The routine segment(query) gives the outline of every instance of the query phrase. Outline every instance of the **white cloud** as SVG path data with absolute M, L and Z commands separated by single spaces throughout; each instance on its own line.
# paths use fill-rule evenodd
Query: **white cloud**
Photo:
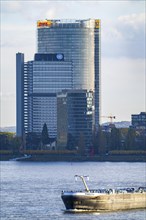
M 1 12 L 4 13 L 15 13 L 19 12 L 22 8 L 22 5 L 20 1 L 2 1 L 1 4 L 2 7 Z
M 146 23 L 145 19 L 145 15 L 144 13 L 141 13 L 137 14 L 133 14 L 124 16 L 120 16 L 118 19 L 118 23 L 116 25 L 117 30 L 121 31 L 122 34 L 125 39 L 129 40 L 133 40 L 133 39 L 137 41 L 138 40 L 140 44 L 140 42 L 141 40 L 144 45 L 145 39 L 145 27 Z
M 66 9 L 70 7 L 72 4 L 72 2 L 68 3 L 67 1 L 53 1 L 37 0 L 39 1 L 31 0 L 25 1 L 21 0 L 23 1 L 13 1 L 3 2 L 1 11 L 3 15 L 8 16 L 6 15 L 10 16 L 10 14 L 13 14 L 13 18 L 17 16 L 19 16 L 19 20 L 17 20 L 18 23 L 23 20 L 29 22 L 27 21 L 32 22 L 30 21 L 36 22 L 36 20 L 44 19 L 48 18 L 52 19 L 56 17 L 57 16 L 59 17 L 64 15 L 67 10 Z
M 57 13 L 56 8 L 49 8 L 46 12 L 44 18 L 45 18 L 53 19 L 54 17 L 54 20 Z
M 145 13 L 143 13 L 135 14 L 137 13 L 129 15 L 123 16 L 119 16 L 118 18 L 118 22 L 119 20 L 120 24 L 122 24 L 126 26 L 132 27 L 133 29 L 138 30 L 145 25 L 145 18 L 146 20 L 145 15 Z
M 108 21 L 103 24 L 102 33 L 102 39 L 103 50 L 102 52 L 103 56 L 122 57 L 144 58 L 145 56 L 145 22 L 145 14 L 143 13 L 139 13 L 137 14 L 131 14 L 123 16 L 119 16 L 115 22 L 111 21 Z
M 142 34 L 144 37 L 145 33 L 145 22 L 146 24 L 145 18 L 145 14 L 143 13 L 139 13 L 141 14 L 134 14 L 123 16 L 119 16 L 115 22 L 111 21 L 105 21 L 103 24 L 104 29 L 103 32 L 105 32 L 103 36 L 105 38 L 106 36 L 108 40 L 113 40 L 113 38 L 118 39 L 118 40 L 122 38 L 124 39 L 124 36 L 127 36 L 130 32 L 134 35 L 132 36 L 135 37 L 136 33 Z

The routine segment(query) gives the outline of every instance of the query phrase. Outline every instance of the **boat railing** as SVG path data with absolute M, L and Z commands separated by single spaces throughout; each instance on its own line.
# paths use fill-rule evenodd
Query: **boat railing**
M 113 194 L 117 193 L 115 194 L 122 193 L 137 193 L 135 192 L 139 193 L 139 192 L 141 193 L 146 192 L 146 187 L 140 187 L 137 189 L 133 188 L 135 187 L 129 188 L 123 188 L 111 189 L 113 188 L 105 189 L 106 188 L 100 189 L 94 189 L 96 190 L 92 189 L 90 191 L 85 180 L 85 178 L 89 179 L 89 177 L 87 176 L 79 175 L 75 175 L 76 180 L 78 178 L 80 178 L 81 179 L 85 187 L 85 190 L 83 191 L 62 191 L 62 193 L 93 193 L 108 194 Z
M 78 191 L 80 190 L 66 191 L 62 191 L 62 195 L 64 193 L 91 193 L 106 194 L 113 194 L 117 193 L 115 194 L 126 193 L 142 193 L 146 192 L 146 187 L 139 187 L 138 189 L 132 188 L 127 188 L 113 189 L 109 188 L 111 189 L 91 189 L 90 191 L 84 190 L 82 190 Z
M 141 193 L 146 192 L 146 187 L 140 187 L 136 190 Z

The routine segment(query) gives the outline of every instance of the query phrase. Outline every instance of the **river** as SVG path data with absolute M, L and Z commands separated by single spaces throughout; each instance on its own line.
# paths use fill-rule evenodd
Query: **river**
M 68 162 L 24 162 L 2 161 L 1 166 L 1 220 L 74 220 L 138 220 L 146 220 L 146 210 L 135 210 L 106 213 L 94 213 L 70 214 L 64 212 L 65 208 L 61 198 L 61 190 L 71 190 L 84 189 L 83 183 L 79 180 L 75 182 L 74 175 L 89 175 L 90 179 L 87 183 L 89 188 L 104 188 L 127 187 L 133 187 L 146 186 L 146 163 L 128 163 L 122 162 L 118 163 L 114 162 L 78 162 L 74 163 Z

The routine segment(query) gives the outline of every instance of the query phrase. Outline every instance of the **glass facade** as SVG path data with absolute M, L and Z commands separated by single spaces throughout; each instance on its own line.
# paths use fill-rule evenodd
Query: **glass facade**
M 74 74 L 73 79 L 73 87 L 79 89 L 94 89 L 94 21 L 91 20 L 87 21 L 77 21 L 74 23 L 63 23 L 52 19 L 52 27 L 38 27 L 38 53 L 63 53 L 66 60 L 72 61 L 73 65 Z
M 22 136 L 24 131 L 24 54 L 20 53 L 17 53 L 16 56 L 16 126 L 16 132 L 17 136 Z
M 67 103 L 68 111 L 68 134 L 71 134 L 73 137 L 78 147 L 81 136 L 83 136 L 84 142 L 87 151 L 91 146 L 92 140 L 92 113 L 93 97 L 93 93 L 82 90 L 82 91 L 73 92 L 69 92 L 68 95 Z
M 72 89 L 72 62 L 66 61 L 59 62 L 57 61 L 34 61 L 33 64 L 33 93 L 55 93 L 60 91 L 63 89 Z
M 93 102 L 93 93 L 92 91 L 82 90 L 67 90 L 69 91 L 64 91 L 58 94 L 57 97 L 57 142 L 59 147 L 65 148 L 67 147 L 72 150 L 78 148 L 79 143 L 81 134 L 84 138 L 84 144 L 87 152 L 91 148 L 92 138 L 92 129 L 93 109 L 92 110 Z
M 38 21 L 37 25 L 38 27 L 38 53 L 63 53 L 65 57 L 64 60 L 72 62 L 73 74 L 73 89 L 82 89 L 91 90 L 95 92 L 95 99 L 94 103 L 95 107 L 95 113 L 94 122 L 97 128 L 99 124 L 100 106 L 100 20 L 89 19 L 85 20 L 52 20 Z
M 49 135 L 52 139 L 57 136 L 57 99 L 56 94 L 64 89 L 73 89 L 72 76 L 73 75 L 72 68 L 72 62 L 68 61 L 64 61 L 64 59 L 57 61 L 55 57 L 58 55 L 54 54 L 48 54 L 45 57 L 41 54 L 35 54 L 35 60 L 24 63 L 24 104 L 23 102 L 24 108 L 24 126 L 25 132 L 32 132 L 41 133 L 44 123 L 46 123 L 48 128 Z
M 94 54 L 95 52 L 94 59 L 94 72 L 95 76 L 94 77 L 94 87 L 95 103 L 94 101 L 95 109 L 95 126 L 97 130 L 100 123 L 100 75 L 101 69 L 100 71 L 101 66 L 100 55 L 101 57 L 100 48 L 100 28 L 95 28 L 94 32 L 95 40 L 94 38 L 95 43 Z
M 17 56 L 17 132 L 22 136 L 23 132 L 32 132 L 41 133 L 44 123 L 46 123 L 49 131 L 49 136 L 53 138 L 57 137 L 58 129 L 58 115 L 62 110 L 58 108 L 58 93 L 62 93 L 65 89 L 67 92 L 67 109 L 63 112 L 64 116 L 59 119 L 61 120 L 65 119 L 69 126 L 63 128 L 66 129 L 66 134 L 72 134 L 76 139 L 78 141 L 80 133 L 83 132 L 86 140 L 86 147 L 91 144 L 92 129 L 95 123 L 95 125 L 98 130 L 100 114 L 100 20 L 90 19 L 85 20 L 53 20 L 37 21 L 37 35 L 38 51 L 35 55 L 33 61 L 24 62 L 24 54 L 18 53 Z
M 142 112 L 139 114 L 133 114 L 132 117 L 132 126 L 137 127 L 144 127 L 146 130 L 146 112 Z

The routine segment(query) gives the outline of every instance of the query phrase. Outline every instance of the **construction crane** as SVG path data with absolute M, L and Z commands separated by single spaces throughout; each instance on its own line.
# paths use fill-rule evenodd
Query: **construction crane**
M 113 118 L 114 119 L 117 117 L 115 116 L 109 115 L 111 116 L 100 116 L 102 117 L 111 119 L 110 120 L 110 124 L 114 123 L 113 122 Z

